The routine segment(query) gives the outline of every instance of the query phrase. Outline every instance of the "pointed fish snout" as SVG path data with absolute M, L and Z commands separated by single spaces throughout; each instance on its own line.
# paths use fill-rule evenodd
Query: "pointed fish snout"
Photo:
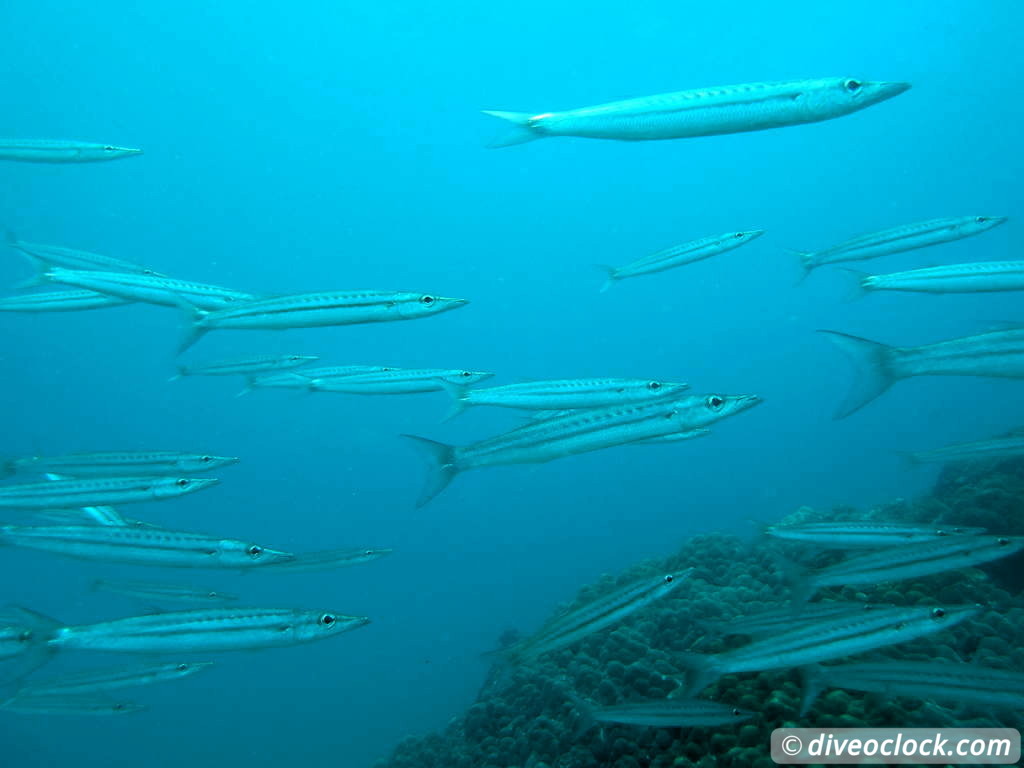
M 880 82 L 875 84 L 878 90 L 883 94 L 884 98 L 891 98 L 903 93 L 911 88 L 911 84 L 907 82 L 894 81 L 892 82 Z
M 296 555 L 293 553 L 263 548 L 261 557 L 265 562 L 287 562 L 295 559 Z

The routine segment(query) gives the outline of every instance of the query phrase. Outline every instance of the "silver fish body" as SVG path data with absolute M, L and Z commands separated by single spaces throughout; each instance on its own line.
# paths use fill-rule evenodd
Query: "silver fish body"
M 470 407 L 485 405 L 530 410 L 557 411 L 615 406 L 619 404 L 638 403 L 670 399 L 688 389 L 688 384 L 642 379 L 596 378 L 535 381 L 487 388 L 469 389 L 454 388 L 450 390 L 454 401 L 450 417 Z
M 752 636 L 771 635 L 794 629 L 798 625 L 813 624 L 833 617 L 852 616 L 876 608 L 874 604 L 836 600 L 804 604 L 792 603 L 779 607 L 744 615 L 739 615 L 727 620 L 708 620 L 700 622 L 702 626 L 724 635 L 748 635 Z
M 636 98 L 564 111 L 538 114 L 484 111 L 490 115 L 515 124 L 515 131 L 490 146 L 507 146 L 552 136 L 566 136 L 631 141 L 685 138 L 761 130 L 821 121 L 852 113 L 900 94 L 910 87 L 907 83 L 868 82 L 853 78 L 827 78 L 811 80 L 748 84 L 691 90 Z
M 26 457 L 7 460 L 4 465 L 7 473 L 51 473 L 62 476 L 81 477 L 122 477 L 130 475 L 162 476 L 211 471 L 237 463 L 239 458 L 171 451 L 105 451 L 51 456 Z
M 938 294 L 959 293 L 1015 291 L 1024 290 L 1024 261 L 967 263 L 919 269 L 887 274 L 859 276 L 859 285 L 863 292 L 886 291 L 917 292 Z
M 878 607 L 867 611 L 828 617 L 819 622 L 798 626 L 792 630 L 754 640 L 745 646 L 716 655 L 691 654 L 680 660 L 691 672 L 686 689 L 691 694 L 701 689 L 721 675 L 801 667 L 905 642 L 950 628 L 981 613 L 981 606 L 953 605 L 949 606 Z
M 942 218 L 902 225 L 884 230 L 862 235 L 821 251 L 799 253 L 804 276 L 822 265 L 843 262 L 873 259 L 882 256 L 950 242 L 983 233 L 1005 222 L 1007 217 L 981 216 Z
M 589 715 L 598 722 L 660 728 L 714 727 L 742 722 L 753 717 L 753 713 L 710 700 L 678 698 L 631 702 L 608 706 L 591 708 Z
M 173 498 L 205 489 L 217 483 L 215 479 L 176 478 L 147 476 L 149 477 L 93 477 L 55 480 L 47 482 L 0 486 L 0 508 L 44 509 L 49 508 L 77 508 L 159 500 Z
M 17 695 L 0 702 L 0 710 L 19 714 L 42 715 L 99 716 L 129 714 L 145 710 L 145 706 L 137 703 L 111 700 L 97 697 L 48 695 Z
M 692 568 L 678 573 L 647 577 L 620 587 L 581 606 L 571 609 L 549 621 L 532 636 L 510 646 L 503 652 L 508 659 L 517 663 L 528 662 L 544 654 L 571 646 L 584 637 L 615 624 L 671 593 L 691 574 Z
M 65 268 L 71 270 L 92 270 L 123 273 L 136 273 L 160 276 L 159 273 L 147 267 L 105 255 L 61 246 L 27 242 L 18 239 L 14 234 L 9 232 L 7 236 L 7 245 L 23 254 L 40 271 L 44 266 Z
M 409 394 L 431 392 L 477 383 L 493 376 L 493 373 L 446 369 L 407 369 L 391 368 L 383 371 L 358 373 L 324 378 L 311 377 L 309 387 L 311 391 L 347 393 L 352 394 Z
M 1000 459 L 1024 455 L 1024 434 L 1012 434 L 1004 436 L 985 440 L 954 444 L 931 450 L 914 452 L 907 454 L 908 458 L 915 463 L 951 462 L 990 459 Z
M 332 570 L 373 561 L 390 554 L 392 550 L 388 548 L 366 548 L 362 549 L 341 549 L 310 552 L 296 553 L 292 559 L 271 564 L 266 568 L 271 572 L 310 572 Z
M 127 305 L 127 300 L 87 290 L 77 290 L 75 291 L 49 291 L 16 295 L 0 299 L 0 312 L 15 312 L 36 313 L 82 311 Z
M 328 638 L 370 623 L 366 617 L 348 616 L 336 612 L 288 609 L 238 608 L 215 608 L 192 611 L 171 612 L 134 617 L 88 625 L 64 627 L 56 631 L 48 643 L 54 648 L 137 653 L 181 653 L 227 651 L 289 646 Z
M 987 709 L 993 707 L 1020 712 L 1024 707 L 1024 674 L 1010 670 L 983 667 L 977 664 L 928 661 L 891 660 L 878 662 L 848 663 L 808 668 L 805 677 L 805 692 L 802 714 L 806 712 L 822 689 L 832 687 L 883 694 L 888 698 L 911 696 L 923 699 L 975 704 Z
M 840 419 L 852 414 L 887 390 L 897 381 L 916 376 L 970 376 L 1004 378 L 1024 378 L 1024 327 L 973 335 L 915 347 L 896 347 L 834 331 L 822 331 L 848 358 L 855 368 L 857 377 L 851 390 L 833 417 Z
M 421 318 L 458 308 L 469 302 L 463 299 L 439 297 L 429 294 L 372 290 L 363 290 L 289 295 L 249 302 L 241 306 L 215 311 L 203 311 L 201 307 L 191 312 L 189 329 L 182 341 L 179 351 L 186 349 L 202 335 L 214 329 L 252 329 L 273 330 L 400 321 Z
M 49 268 L 43 275 L 47 281 L 70 285 L 132 301 L 179 308 L 183 302 L 210 311 L 258 300 L 259 296 L 218 286 L 187 281 L 157 275 Z
M 192 675 L 211 666 L 213 662 L 156 662 L 151 664 L 114 668 L 94 669 L 78 673 L 71 673 L 45 680 L 33 681 L 18 689 L 17 696 L 86 696 L 99 692 L 137 686 L 150 685 L 161 682 L 179 679 Z
M 751 395 L 709 395 L 681 397 L 644 403 L 630 403 L 605 408 L 585 409 L 542 420 L 532 420 L 523 426 L 492 438 L 461 447 L 452 446 L 411 435 L 404 435 L 422 448 L 432 470 L 418 502 L 421 507 L 443 490 L 458 473 L 487 466 L 545 462 L 567 456 L 682 432 L 689 432 L 752 407 L 761 402 L 759 397 Z
M 931 540 L 916 540 L 894 548 L 852 556 L 836 564 L 814 572 L 804 582 L 804 588 L 812 591 L 822 587 L 871 584 L 902 579 L 915 578 L 978 565 L 1012 555 L 1024 549 L 1024 537 L 1013 537 L 976 534 L 942 536 Z
M 292 554 L 269 549 L 250 542 L 163 529 L 108 526 L 7 526 L 0 526 L 0 544 L 45 551 L 73 558 L 115 563 L 170 567 L 199 568 L 249 568 L 291 558 Z
M 107 161 L 143 154 L 141 149 L 128 148 L 105 144 L 76 141 L 57 140 L 9 139 L 0 139 L 0 160 L 57 164 Z
M 953 535 L 969 535 L 985 533 L 985 528 L 965 526 L 949 526 L 907 523 L 863 522 L 844 522 L 812 523 L 768 527 L 764 532 L 770 537 L 813 544 L 825 548 L 839 549 L 876 548 L 901 545 L 918 541 L 928 541 Z
M 195 375 L 210 376 L 240 375 L 248 377 L 254 377 L 292 369 L 304 366 L 319 359 L 316 355 L 259 355 L 239 359 L 214 361 L 189 365 L 177 365 L 178 373 L 175 378 Z
M 663 250 L 619 267 L 604 267 L 609 276 L 601 291 L 605 291 L 615 282 L 627 278 L 656 273 L 701 260 L 732 250 L 752 241 L 763 234 L 762 230 L 733 232 L 710 237 L 702 238 Z
M 95 591 L 111 593 L 146 601 L 160 602 L 220 604 L 239 600 L 237 596 L 217 590 L 189 585 L 132 580 L 97 579 L 92 586 Z M 269 562 L 263 563 L 262 567 L 274 567 L 284 561 L 271 558 Z

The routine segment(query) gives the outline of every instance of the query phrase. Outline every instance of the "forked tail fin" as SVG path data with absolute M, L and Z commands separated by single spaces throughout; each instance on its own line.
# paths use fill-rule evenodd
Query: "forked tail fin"
M 855 370 L 855 378 L 849 393 L 834 415 L 835 420 L 841 419 L 852 414 L 886 391 L 899 377 L 893 370 L 893 359 L 896 348 L 880 343 L 835 331 L 821 330 L 853 363 Z
M 178 347 L 177 354 L 183 353 L 204 335 L 208 329 L 202 326 L 202 320 L 210 313 L 199 308 L 178 294 L 170 293 L 183 313 L 183 323 L 182 336 Z
M 448 411 L 443 418 L 441 422 L 446 422 L 456 417 L 468 408 L 472 404 L 466 399 L 466 394 L 468 387 L 462 385 L 441 380 L 439 382 L 442 388 L 452 399 L 450 407 Z
M 428 475 L 423 489 L 417 501 L 417 509 L 424 506 L 446 488 L 459 471 L 455 464 L 455 447 L 414 435 L 405 434 L 401 436 L 413 441 L 420 448 L 423 455 L 427 458 L 429 465 Z
M 500 148 L 529 142 L 545 137 L 530 123 L 535 116 L 528 113 L 483 110 L 484 114 L 506 121 L 510 124 L 508 132 L 498 137 L 488 144 L 488 148 Z
M 595 266 L 606 273 L 606 280 L 600 290 L 601 294 L 605 292 L 614 285 L 618 278 L 616 276 L 616 268 L 608 265 L 601 264 Z

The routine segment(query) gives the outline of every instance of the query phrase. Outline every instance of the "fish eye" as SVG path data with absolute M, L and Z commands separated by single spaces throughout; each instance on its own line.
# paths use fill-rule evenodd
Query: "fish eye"
M 102 151 L 106 151 L 108 152 L 112 151 L 116 151 L 116 147 L 112 146 L 104 146 Z
M 180 663 L 182 664 L 178 664 L 176 668 L 178 672 L 183 672 L 188 670 L 188 664 L 184 663 Z
M 854 79 L 850 79 L 844 82 L 845 88 L 852 93 L 856 92 L 862 87 L 862 83 L 859 81 Z
M 460 376 L 467 378 L 472 376 L 472 372 L 464 371 L 460 373 Z
M 435 298 L 429 295 L 425 295 L 420 298 L 420 303 L 429 306 L 435 302 Z
M 209 591 L 207 595 L 208 598 L 215 599 L 219 596 L 217 592 L 213 591 Z
M 946 613 L 945 609 L 936 607 L 932 610 L 931 614 L 932 618 L 939 619 L 945 617 Z
M 734 235 L 734 238 L 739 239 L 743 238 L 746 234 L 742 232 L 739 232 Z
M 655 391 L 659 390 L 662 386 L 660 382 L 656 381 L 649 381 L 646 386 L 650 390 Z
M 175 484 L 180 488 L 184 489 L 189 487 L 190 483 L 189 479 L 178 479 Z
M 664 577 L 664 582 L 666 583 L 670 583 L 674 581 L 674 576 L 670 574 L 669 574 Z
M 364 551 L 364 555 L 369 556 L 373 554 L 374 554 L 374 550 L 370 549 L 368 549 Z
M 706 400 L 706 405 L 713 410 L 719 410 L 724 404 L 724 400 L 721 396 L 715 395 L 710 395 Z
M 19 636 L 19 642 L 28 642 L 32 640 L 33 634 L 31 630 L 24 630 Z
M 732 709 L 732 715 L 737 716 L 741 715 L 741 710 L 737 708 Z
M 258 545 L 253 544 L 249 546 L 246 550 L 247 554 L 251 557 L 255 559 L 260 557 L 264 552 L 263 548 Z
M 1006 538 L 999 538 L 996 543 L 1000 546 L 1006 546 L 1010 544 L 1010 539 Z
M 199 460 L 203 463 L 208 463 L 212 461 L 213 460 L 211 456 L 202 456 Z
M 983 223 L 987 221 L 987 217 L 981 216 L 978 217 L 974 220 L 978 223 Z
M 325 613 L 319 617 L 318 622 L 321 626 L 328 627 L 332 626 L 337 620 L 334 615 L 329 613 Z

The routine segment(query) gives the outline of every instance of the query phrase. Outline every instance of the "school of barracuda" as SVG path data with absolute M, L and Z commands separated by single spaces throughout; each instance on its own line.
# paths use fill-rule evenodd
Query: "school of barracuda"
M 1024 675 L 945 662 L 832 662 L 941 631 L 979 615 L 981 605 L 896 606 L 837 601 L 809 602 L 820 588 L 896 581 L 971 567 L 1021 552 L 1024 539 L 973 528 L 907 523 L 833 522 L 765 527 L 764 535 L 796 546 L 849 552 L 840 563 L 813 572 L 789 562 L 790 604 L 705 627 L 711 632 L 750 636 L 750 643 L 718 655 L 684 654 L 674 696 L 599 708 L 564 687 L 587 728 L 604 722 L 653 727 L 728 726 L 753 714 L 698 697 L 720 675 L 783 669 L 804 670 L 805 713 L 824 686 L 981 702 L 993 707 L 1024 708 Z M 688 383 L 647 378 L 593 378 L 478 385 L 497 374 L 456 368 L 402 368 L 390 360 L 311 367 L 318 355 L 293 353 L 181 364 L 172 378 L 237 375 L 244 383 L 242 391 L 279 388 L 348 395 L 447 392 L 452 402 L 448 419 L 471 407 L 492 406 L 532 413 L 521 426 L 475 443 L 455 446 L 405 434 L 425 455 L 429 474 L 417 504 L 427 504 L 461 472 L 498 465 L 536 463 L 619 446 L 675 443 L 709 435 L 711 426 L 762 403 L 757 394 L 691 393 Z M 111 691 L 183 678 L 208 668 L 209 661 L 182 661 L 180 655 L 276 647 L 327 639 L 367 625 L 371 619 L 328 609 L 242 607 L 237 596 L 194 583 L 102 579 L 92 589 L 174 608 L 75 627 L 14 604 L 0 611 L 0 710 L 14 713 L 108 715 L 139 711 L 140 705 L 108 697 Z M 193 475 L 227 467 L 237 458 L 195 453 L 114 451 L 12 458 L 1 463 L 0 508 L 30 516 L 23 524 L 0 524 L 0 544 L 101 563 L 277 573 L 341 568 L 380 559 L 392 550 L 352 546 L 297 554 L 234 534 L 221 536 L 174 530 L 121 515 L 122 505 L 171 499 L 204 490 L 218 481 Z M 334 289 L 282 297 L 183 280 L 128 261 L 72 248 L 26 242 L 9 233 L 8 245 L 26 257 L 36 273 L 21 286 L 56 285 L 62 288 L 0 298 L 0 312 L 77 312 L 140 303 L 175 308 L 187 319 L 180 353 L 214 330 L 274 330 L 424 319 L 468 305 L 467 300 L 418 291 Z M 487 111 L 511 129 L 491 146 L 502 147 L 558 136 L 635 141 L 665 140 L 777 128 L 837 118 L 903 94 L 910 84 L 847 77 L 721 87 L 651 96 L 558 112 L 530 113 Z M 830 330 L 823 331 L 858 368 L 858 379 L 835 417 L 846 418 L 902 379 L 925 374 L 1024 378 L 1024 328 L 1017 327 L 918 346 L 896 347 Z M 631 618 L 686 583 L 693 569 L 634 582 L 556 616 L 531 635 L 494 652 L 501 664 L 516 669 Z M 971 215 L 902 224 L 798 256 L 802 279 L 821 266 L 876 258 L 977 236 L 1007 221 L 1002 216 Z M 946 293 L 1024 290 L 1024 262 L 1002 261 L 931 267 L 888 274 L 855 274 L 858 290 Z M 655 274 L 743 247 L 766 234 L 760 230 L 743 230 L 691 240 L 610 268 L 602 291 L 627 278 Z M 76 141 L 0 140 L 0 160 L 45 163 L 96 162 L 140 155 L 142 150 Z M 915 463 L 1024 455 L 1024 434 L 1014 433 L 906 454 Z M 146 662 L 40 679 L 33 673 L 56 655 L 74 650 L 146 655 Z

